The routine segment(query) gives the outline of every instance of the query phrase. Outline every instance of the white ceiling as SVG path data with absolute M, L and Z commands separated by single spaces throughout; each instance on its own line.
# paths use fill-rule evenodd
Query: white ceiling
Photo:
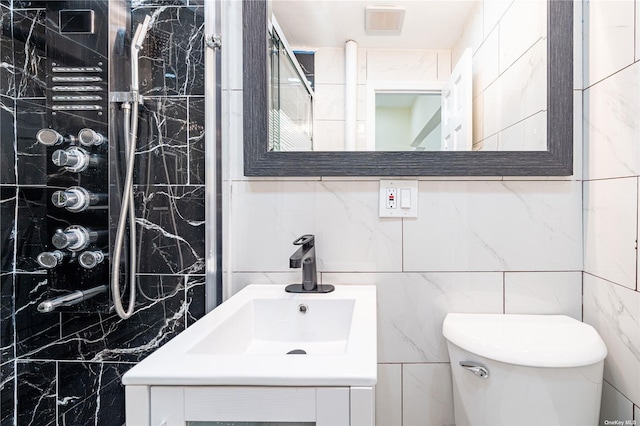
M 450 50 L 459 38 L 463 28 L 474 8 L 477 0 L 373 0 L 369 1 L 353 0 L 272 0 L 272 10 L 290 45 L 296 48 L 335 47 L 343 47 L 346 41 L 355 40 L 360 48 L 427 49 Z M 398 6 L 406 8 L 402 33 L 398 35 L 365 35 L 365 7 L 374 5 Z

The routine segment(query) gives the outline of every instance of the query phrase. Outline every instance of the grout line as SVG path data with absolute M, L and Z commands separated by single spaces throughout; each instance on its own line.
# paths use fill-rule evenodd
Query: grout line
M 405 219 L 401 217 L 401 271 L 402 273 L 406 273 L 405 268 L 405 252 L 404 248 L 405 244 L 404 239 L 404 229 Z
M 635 292 L 637 291 L 633 288 L 628 287 L 610 280 L 604 278 L 586 271 L 583 271 L 583 273 L 605 282 L 613 285 L 617 287 L 631 291 Z
M 13 398 L 14 396 L 13 405 L 13 415 L 14 425 L 17 425 L 18 411 L 18 370 L 17 372 L 18 364 L 18 360 L 15 356 L 12 362 L 13 364 L 13 376 L 12 380 L 13 384 Z M 15 339 L 15 332 L 14 334 L 14 341 Z M 15 348 L 14 351 L 15 353 Z
M 585 272 L 583 271 L 581 275 L 581 321 L 584 322 L 584 313 L 585 307 L 584 300 L 585 296 L 584 279 Z
M 640 194 L 638 194 L 638 188 L 640 184 L 640 180 L 636 177 L 636 206 L 635 204 L 636 210 L 636 242 L 635 259 L 634 259 L 636 263 L 636 277 L 635 275 L 636 283 L 636 291 L 638 291 L 638 220 L 640 219 L 638 210 L 638 206 L 640 206 L 640 202 L 638 199 L 639 196 L 640 198 Z M 584 241 L 583 244 L 584 246 Z
M 634 405 L 635 405 L 631 399 L 627 397 L 625 393 L 624 393 L 620 390 L 613 384 L 608 380 L 604 378 L 603 379 L 603 383 L 606 382 L 610 386 L 617 392 Z M 633 414 L 632 412 L 632 416 L 633 418 Z
M 400 425 L 404 426 L 404 363 L 400 363 Z
M 506 272 L 503 272 L 503 281 L 502 285 L 503 295 L 503 314 L 506 314 Z
M 610 74 L 603 76 L 601 79 L 590 84 L 589 83 L 587 80 L 589 76 L 587 76 L 587 79 L 583 79 L 583 86 L 582 90 L 584 91 L 588 90 L 601 83 L 620 73 L 629 68 L 633 66 L 640 61 L 636 60 L 635 59 L 632 63 L 625 66 L 615 71 Z M 586 84 L 589 84 L 587 87 Z
M 55 362 L 55 419 L 55 424 L 58 425 L 60 418 L 60 406 L 59 402 L 60 400 L 59 396 L 60 388 L 60 373 L 59 362 L 57 359 Z

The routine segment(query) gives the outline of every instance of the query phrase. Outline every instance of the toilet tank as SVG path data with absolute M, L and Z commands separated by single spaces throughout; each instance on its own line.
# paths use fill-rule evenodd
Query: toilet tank
M 447 341 L 452 371 L 455 420 L 457 426 L 474 425 L 500 426 L 505 425 L 559 425 L 594 426 L 598 423 L 602 386 L 603 364 L 607 351 L 603 341 L 592 327 L 567 316 L 557 315 L 452 314 L 448 314 L 443 325 L 443 334 Z

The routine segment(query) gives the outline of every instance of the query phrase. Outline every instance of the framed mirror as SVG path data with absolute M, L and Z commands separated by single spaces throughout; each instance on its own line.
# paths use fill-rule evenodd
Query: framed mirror
M 498 151 L 494 150 L 460 151 L 353 151 L 349 150 L 333 151 L 273 151 L 269 135 L 269 68 L 271 64 L 269 56 L 269 34 L 270 8 L 267 0 L 244 0 L 243 5 L 243 50 L 244 172 L 246 176 L 366 176 L 380 177 L 387 176 L 567 176 L 572 174 L 573 158 L 573 6 L 571 1 L 561 0 L 547 0 L 546 50 L 547 54 L 546 69 L 546 150 L 532 151 Z

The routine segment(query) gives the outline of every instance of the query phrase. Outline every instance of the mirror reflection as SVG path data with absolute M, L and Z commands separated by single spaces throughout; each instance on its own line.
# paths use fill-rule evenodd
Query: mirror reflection
M 268 27 L 270 31 L 269 44 L 269 151 L 547 151 L 547 3 L 539 0 L 399 0 L 392 2 L 349 0 L 271 0 Z
M 384 151 L 432 151 L 441 149 L 441 137 L 442 133 L 441 118 L 441 101 L 442 97 L 440 93 L 375 93 L 375 116 L 374 120 L 375 132 L 372 132 L 373 150 Z

